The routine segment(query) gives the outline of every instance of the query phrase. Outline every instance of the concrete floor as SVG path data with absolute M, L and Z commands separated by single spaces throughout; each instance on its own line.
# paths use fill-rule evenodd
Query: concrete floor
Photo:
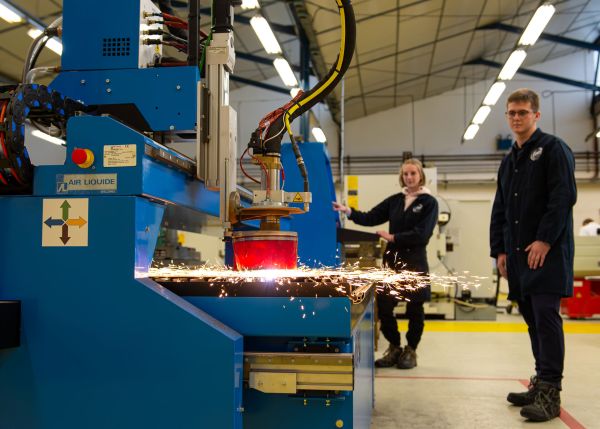
M 469 332 L 464 323 L 453 332 L 441 332 L 454 322 L 431 321 L 429 332 L 427 326 L 418 350 L 418 366 L 412 370 L 377 369 L 375 384 L 375 406 L 371 429 L 422 428 L 492 428 L 530 428 L 537 425 L 546 428 L 600 428 L 600 319 L 584 321 L 565 321 L 573 331 L 586 330 L 595 333 L 566 333 L 566 348 L 565 375 L 563 384 L 561 417 L 542 424 L 527 422 L 520 416 L 518 407 L 511 406 L 505 399 L 509 391 L 524 391 L 524 385 L 533 371 L 533 364 L 527 332 L 499 332 L 491 322 L 466 322 L 481 332 Z M 510 327 L 512 323 L 523 325 L 520 315 L 498 315 L 498 326 Z M 381 337 L 376 358 L 380 357 L 387 346 L 387 341 Z

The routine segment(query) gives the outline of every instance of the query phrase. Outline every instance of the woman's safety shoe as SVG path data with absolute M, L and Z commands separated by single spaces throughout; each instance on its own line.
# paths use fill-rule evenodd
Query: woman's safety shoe
M 402 347 L 390 344 L 388 349 L 384 353 L 383 357 L 375 361 L 374 366 L 380 368 L 384 368 L 391 367 L 396 365 L 400 356 L 402 353 Z
M 413 368 L 417 366 L 417 358 L 416 351 L 411 347 L 407 345 L 402 352 L 400 356 L 396 365 L 398 369 L 409 369 Z

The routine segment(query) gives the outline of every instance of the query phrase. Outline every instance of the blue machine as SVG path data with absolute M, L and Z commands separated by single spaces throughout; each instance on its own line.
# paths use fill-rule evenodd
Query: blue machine
M 312 201 L 309 212 L 299 216 L 291 217 L 289 229 L 298 232 L 298 258 L 300 263 L 306 266 L 318 268 L 324 266 L 335 267 L 340 265 L 340 251 L 336 233 L 339 222 L 339 214 L 332 210 L 332 201 L 336 200 L 335 191 L 329 155 L 325 146 L 321 143 L 302 143 L 299 148 L 307 167 L 309 177 L 314 185 L 311 187 Z M 286 174 L 286 181 L 292 189 L 301 189 L 302 179 L 297 167 L 291 144 L 287 143 L 282 145 L 281 157 Z
M 20 341 L 0 342 L 0 397 L 0 429 L 201 428 L 369 428 L 373 400 L 373 291 L 357 302 L 326 284 L 315 290 L 318 279 L 291 281 L 292 292 L 279 290 L 273 281 L 217 285 L 205 278 L 184 282 L 147 276 L 162 223 L 185 218 L 188 229 L 200 225 L 209 217 L 223 216 L 222 195 L 197 178 L 196 162 L 154 141 L 150 132 L 196 129 L 198 67 L 159 68 L 141 61 L 140 24 L 146 13 L 159 14 L 147 0 L 105 1 L 101 7 L 113 11 L 108 18 L 89 12 L 89 2 L 64 0 L 64 70 L 51 85 L 51 89 L 97 110 L 69 117 L 66 127 L 66 160 L 63 165 L 35 166 L 32 193 L 0 196 L 0 212 L 4 228 L 0 242 L 0 304 L 20 302 Z M 333 186 L 326 152 L 322 145 L 308 144 L 302 148 L 313 184 L 313 212 L 292 218 L 291 229 L 300 232 L 300 258 L 336 265 L 335 216 L 330 207 Z M 114 117 L 102 115 L 102 106 L 118 105 L 132 114 Z M 288 181 L 294 183 L 295 168 L 287 168 Z M 227 298 L 219 297 L 219 290 L 232 290 Z M 159 45 L 149 45 L 159 55 Z M 285 146 L 281 157 L 289 157 Z

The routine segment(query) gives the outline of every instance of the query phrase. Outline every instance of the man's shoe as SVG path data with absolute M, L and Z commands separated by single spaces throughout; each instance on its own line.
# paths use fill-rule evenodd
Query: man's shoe
M 407 345 L 402 352 L 398 360 L 396 365 L 398 369 L 409 369 L 414 368 L 417 364 L 417 358 L 416 351 L 411 347 Z
M 535 400 L 536 388 L 538 381 L 537 375 L 530 378 L 530 382 L 528 386 L 528 391 L 519 393 L 509 393 L 507 397 L 507 401 L 517 406 L 523 406 L 532 404 Z
M 560 390 L 551 384 L 541 381 L 539 381 L 536 386 L 536 393 L 534 402 L 531 404 L 523 407 L 520 412 L 521 416 L 536 422 L 544 422 L 552 419 L 560 415 L 560 407 L 561 403 L 560 398 Z
M 397 364 L 399 358 L 402 352 L 402 347 L 390 344 L 389 347 L 384 354 L 382 358 L 378 359 L 374 362 L 375 367 L 382 368 L 392 367 Z

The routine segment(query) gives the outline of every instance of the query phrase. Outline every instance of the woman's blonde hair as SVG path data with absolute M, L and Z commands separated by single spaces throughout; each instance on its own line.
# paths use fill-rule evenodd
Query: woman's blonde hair
M 426 178 L 423 167 L 422 163 L 417 159 L 413 158 L 410 158 L 405 160 L 401 166 L 399 171 L 400 179 L 400 183 L 403 187 L 406 186 L 403 177 L 403 167 L 406 165 L 413 165 L 417 167 L 420 177 L 419 186 L 424 186 L 426 182 Z

